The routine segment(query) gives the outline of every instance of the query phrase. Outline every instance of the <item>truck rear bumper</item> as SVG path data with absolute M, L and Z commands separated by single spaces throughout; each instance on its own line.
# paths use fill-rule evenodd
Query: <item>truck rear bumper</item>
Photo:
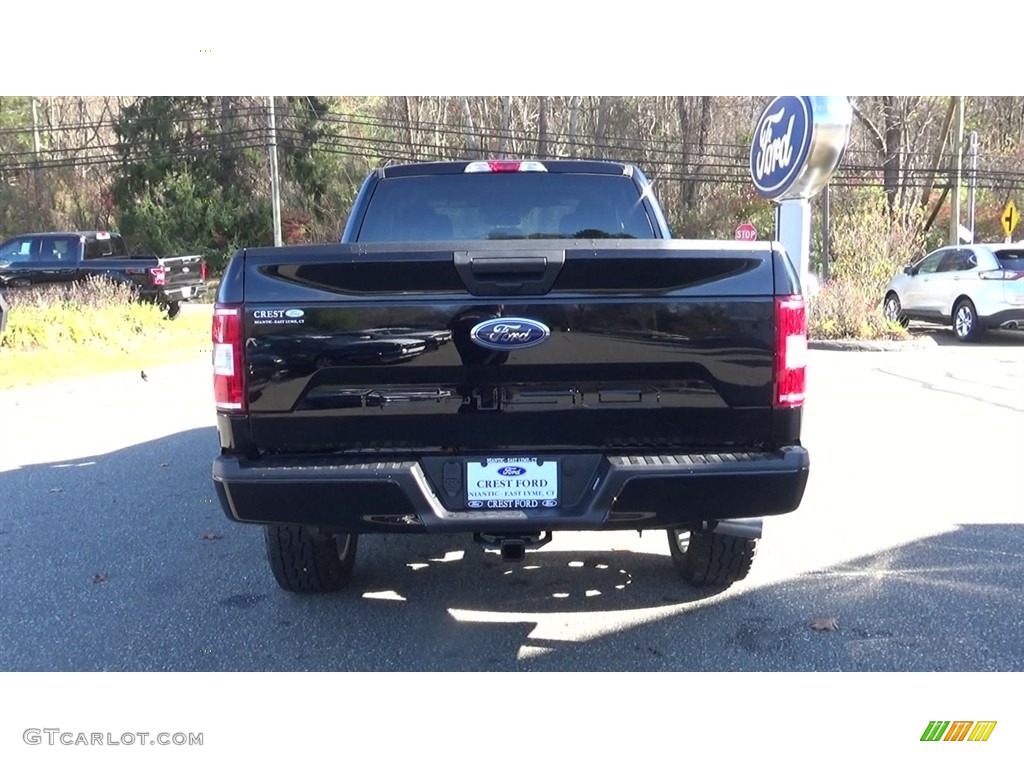
M 445 460 L 361 462 L 328 457 L 246 459 L 228 455 L 217 456 L 213 464 L 213 479 L 222 507 L 229 518 L 241 523 L 309 525 L 337 532 L 528 533 L 541 531 L 628 530 L 692 527 L 707 522 L 756 518 L 793 512 L 801 503 L 809 472 L 809 453 L 796 445 L 771 453 L 686 454 L 682 455 L 596 455 L 570 457 L 582 471 L 576 484 L 581 492 L 553 507 L 518 510 L 468 510 L 451 508 L 451 500 L 442 503 L 437 462 Z
M 198 284 L 187 286 L 165 289 L 164 296 L 168 301 L 186 301 L 205 296 L 207 291 L 207 286 L 204 284 Z
M 180 302 L 205 297 L 208 291 L 208 288 L 205 283 L 176 287 L 151 289 L 147 289 L 142 292 L 142 297 L 155 302 Z

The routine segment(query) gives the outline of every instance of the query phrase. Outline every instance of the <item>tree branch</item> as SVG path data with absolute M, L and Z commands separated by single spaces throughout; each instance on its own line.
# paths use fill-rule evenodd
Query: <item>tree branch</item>
M 883 159 L 887 154 L 886 143 L 884 137 L 879 129 L 863 111 L 858 108 L 856 104 L 851 99 L 851 104 L 854 115 L 864 123 L 869 132 L 871 138 Z

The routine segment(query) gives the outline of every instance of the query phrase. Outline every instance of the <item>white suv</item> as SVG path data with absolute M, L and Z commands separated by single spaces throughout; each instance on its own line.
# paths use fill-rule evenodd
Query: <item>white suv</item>
M 885 316 L 906 326 L 911 319 L 950 325 L 960 341 L 974 341 L 989 328 L 1024 329 L 1024 243 L 1013 244 L 980 244 L 945 247 L 930 253 L 892 278 L 885 292 L 884 308 Z

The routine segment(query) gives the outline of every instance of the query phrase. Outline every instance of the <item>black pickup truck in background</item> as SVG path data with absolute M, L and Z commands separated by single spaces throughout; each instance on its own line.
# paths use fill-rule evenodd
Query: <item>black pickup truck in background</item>
M 206 263 L 201 256 L 159 257 L 130 255 L 121 235 L 115 232 L 96 231 L 25 233 L 5 240 L 0 246 L 0 288 L 16 288 L 75 282 L 91 276 L 101 276 L 134 286 L 141 300 L 152 301 L 164 307 L 172 318 L 178 314 L 181 302 L 197 298 L 205 294 Z
M 233 521 L 263 525 L 271 572 L 283 590 L 319 593 L 343 588 L 351 575 L 360 534 L 467 533 L 514 562 L 559 531 L 665 529 L 672 561 L 686 583 L 726 586 L 748 575 L 765 518 L 798 509 L 808 477 L 810 456 L 800 441 L 807 343 L 805 307 L 797 274 L 779 244 L 673 240 L 648 180 L 631 164 L 586 161 L 489 161 L 399 165 L 379 169 L 366 178 L 339 244 L 246 249 L 233 254 L 221 284 L 213 318 L 213 378 L 220 446 L 212 474 L 223 510 Z

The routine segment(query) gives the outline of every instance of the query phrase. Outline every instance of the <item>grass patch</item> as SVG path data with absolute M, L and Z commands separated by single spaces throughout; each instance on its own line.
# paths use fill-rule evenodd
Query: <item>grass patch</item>
M 175 320 L 169 320 L 159 307 L 136 301 L 128 288 L 100 279 L 92 279 L 80 285 L 56 286 L 7 293 L 10 314 L 6 330 L 0 337 L 0 388 L 45 383 L 71 377 L 151 367 L 190 360 L 210 352 L 210 318 L 208 312 L 185 309 Z

